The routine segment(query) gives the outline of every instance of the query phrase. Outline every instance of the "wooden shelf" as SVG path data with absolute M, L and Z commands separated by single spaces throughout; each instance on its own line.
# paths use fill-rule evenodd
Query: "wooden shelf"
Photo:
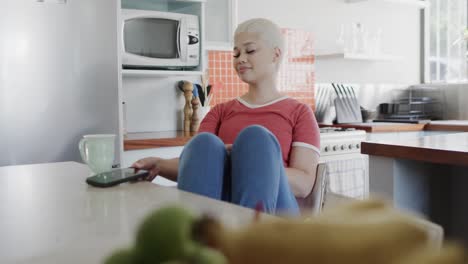
M 330 53 L 326 53 L 316 54 L 315 57 L 317 59 L 343 59 L 358 60 L 379 61 L 397 61 L 402 59 L 402 57 L 398 56 L 384 54 L 374 55 L 364 54 L 352 53 L 336 52 L 332 52 Z
M 124 151 L 154 148 L 167 147 L 184 146 L 192 137 L 196 132 L 172 131 L 164 131 L 160 132 L 156 132 L 134 133 L 129 133 L 124 136 Z
M 425 8 L 430 4 L 426 1 L 418 0 L 344 0 L 348 3 L 352 3 L 369 2 L 386 2 L 391 3 L 408 5 L 412 6 L 416 6 L 421 8 Z
M 130 77 L 134 76 L 143 77 L 145 76 L 150 77 L 160 77 L 162 78 L 172 76 L 183 76 L 192 75 L 199 76 L 203 75 L 203 71 L 182 71 L 160 70 L 138 70 L 126 69 L 122 69 L 122 75 L 126 77 Z

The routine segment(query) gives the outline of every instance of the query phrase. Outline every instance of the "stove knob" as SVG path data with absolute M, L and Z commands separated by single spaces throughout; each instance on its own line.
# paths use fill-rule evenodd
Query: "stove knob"
M 348 148 L 351 150 L 355 147 L 354 146 L 353 144 L 349 144 Z
M 341 148 L 341 150 L 346 150 L 347 146 L 346 145 L 342 145 Z
M 333 151 L 337 151 L 339 147 L 337 146 L 339 145 L 335 145 L 334 147 L 333 145 Z
M 324 149 L 325 152 L 328 152 L 330 150 L 329 146 L 326 146 Z
M 356 145 L 357 150 L 358 149 L 360 148 L 360 144 L 358 142 Z

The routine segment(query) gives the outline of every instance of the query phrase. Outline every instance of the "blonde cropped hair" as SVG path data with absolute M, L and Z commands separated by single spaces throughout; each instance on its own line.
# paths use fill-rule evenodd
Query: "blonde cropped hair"
M 256 18 L 247 20 L 238 25 L 234 35 L 235 36 L 240 33 L 245 33 L 243 32 L 252 33 L 258 33 L 261 39 L 271 46 L 273 48 L 278 48 L 281 52 L 281 57 L 285 52 L 284 47 L 285 45 L 283 36 L 280 29 L 278 25 L 267 19 L 261 18 Z

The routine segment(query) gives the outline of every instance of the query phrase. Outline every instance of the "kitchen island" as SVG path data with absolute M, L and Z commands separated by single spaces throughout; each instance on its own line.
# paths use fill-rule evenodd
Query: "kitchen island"
M 468 133 L 456 133 L 452 134 L 436 135 L 396 141 L 386 140 L 371 141 L 362 143 L 362 154 L 369 154 L 369 189 L 371 193 L 382 195 L 392 199 L 396 206 L 423 214 L 433 221 L 442 225 L 448 237 L 463 240 L 468 246 L 468 208 L 467 204 L 468 196 L 466 189 L 468 185 Z
M 134 242 L 136 229 L 144 217 L 152 211 L 163 206 L 172 205 L 184 206 L 196 214 L 208 213 L 219 219 L 228 226 L 240 226 L 252 222 L 255 212 L 249 209 L 185 192 L 172 187 L 163 187 L 147 182 L 128 183 L 113 187 L 101 189 L 89 186 L 84 181 L 91 174 L 87 166 L 74 162 L 63 162 L 46 164 L 0 167 L 0 245 L 0 264 L 17 263 L 48 263 L 102 263 L 102 259 L 118 248 L 131 246 Z M 267 215 L 261 215 L 265 219 L 274 217 Z

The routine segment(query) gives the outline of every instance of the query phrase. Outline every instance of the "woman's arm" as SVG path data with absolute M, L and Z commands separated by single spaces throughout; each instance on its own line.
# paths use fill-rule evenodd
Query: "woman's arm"
M 171 159 L 160 159 L 159 163 L 160 167 L 159 175 L 163 177 L 173 181 L 177 181 L 178 175 L 178 170 L 179 158 L 173 158 Z
M 158 175 L 173 181 L 177 181 L 178 171 L 179 158 L 165 159 L 160 158 L 156 157 L 150 157 L 137 160 L 131 167 L 138 169 L 142 169 L 150 171 L 148 175 L 147 180 L 151 181 Z
M 316 176 L 316 171 L 319 159 L 319 154 L 315 151 L 309 148 L 297 146 L 292 148 L 290 155 L 289 168 L 286 168 L 286 172 L 289 184 L 295 196 L 299 198 L 305 198 L 311 191 L 314 185 Z
M 178 175 L 178 170 L 179 158 L 168 159 L 164 159 L 157 157 L 149 157 L 138 160 L 131 167 L 138 169 L 144 169 L 149 171 L 149 175 L 146 180 L 152 180 L 158 175 L 173 181 L 177 181 Z M 205 132 L 212 133 L 216 135 L 221 121 L 220 120 L 222 104 L 218 104 L 210 110 L 201 123 L 198 133 Z M 232 146 L 226 146 L 228 150 Z

